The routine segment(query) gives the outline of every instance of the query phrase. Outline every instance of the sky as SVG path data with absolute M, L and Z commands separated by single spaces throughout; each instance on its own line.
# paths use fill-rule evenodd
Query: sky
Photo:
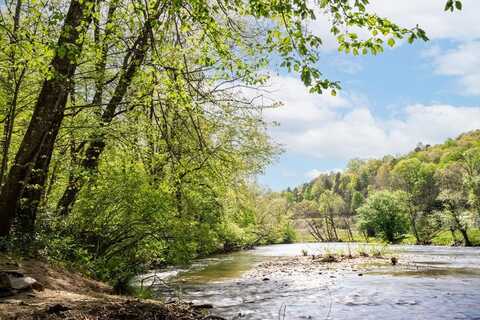
M 370 10 L 390 19 L 403 27 L 414 27 L 417 23 L 426 31 L 430 42 L 401 43 L 379 55 L 357 57 L 338 53 L 336 43 L 328 32 L 328 23 L 320 20 L 310 27 L 324 39 L 319 68 L 329 79 L 341 81 L 342 91 L 334 97 L 329 94 L 309 94 L 301 82 L 294 74 L 280 73 L 272 75 L 269 88 L 269 98 L 282 102 L 282 107 L 264 110 L 264 118 L 271 123 L 279 123 L 278 127 L 271 124 L 269 132 L 273 140 L 283 148 L 284 152 L 257 180 L 260 184 L 273 190 L 281 190 L 307 182 L 324 172 L 343 170 L 349 159 L 381 157 L 388 154 L 397 155 L 409 152 L 420 142 L 427 144 L 438 144 L 449 138 L 453 138 L 464 132 L 480 128 L 480 26 L 478 15 L 480 8 L 480 0 L 463 0 L 463 12 L 443 12 L 445 0 L 371 0 Z

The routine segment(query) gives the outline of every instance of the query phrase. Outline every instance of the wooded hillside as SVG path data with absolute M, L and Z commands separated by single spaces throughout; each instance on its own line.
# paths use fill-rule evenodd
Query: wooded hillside
M 460 241 L 467 245 L 472 245 L 471 235 L 475 236 L 479 224 L 480 202 L 480 130 L 461 134 L 457 139 L 448 139 L 445 143 L 433 146 L 419 143 L 415 150 L 405 155 L 366 160 L 356 159 L 351 160 L 344 171 L 320 175 L 312 181 L 295 188 L 287 190 L 281 194 L 287 199 L 296 218 L 305 218 L 313 235 L 320 241 L 353 240 L 357 230 L 366 236 L 379 236 L 391 242 L 399 241 L 410 235 L 419 244 L 428 244 L 447 229 L 451 234 L 454 242 Z

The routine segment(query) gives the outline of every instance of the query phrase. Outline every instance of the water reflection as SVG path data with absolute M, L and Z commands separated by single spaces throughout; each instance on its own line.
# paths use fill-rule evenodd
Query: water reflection
M 193 283 L 222 282 L 229 279 L 234 279 L 240 277 L 245 272 L 251 269 L 253 265 L 266 260 L 266 257 L 252 254 L 249 252 L 237 252 L 227 255 L 220 255 L 210 258 L 200 260 L 187 271 L 181 273 L 180 277 L 171 280 Z

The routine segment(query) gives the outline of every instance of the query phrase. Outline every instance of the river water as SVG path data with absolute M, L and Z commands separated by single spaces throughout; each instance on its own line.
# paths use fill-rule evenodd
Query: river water
M 468 248 L 425 246 L 390 246 L 387 250 L 401 261 L 410 261 L 405 265 L 390 266 L 371 264 L 358 268 L 335 267 L 335 262 L 324 272 L 291 273 L 287 269 L 278 274 L 268 273 L 255 277 L 244 276 L 255 270 L 257 265 L 264 262 L 275 261 L 283 257 L 301 255 L 304 249 L 310 254 L 321 254 L 327 252 L 366 250 L 367 245 L 342 243 L 314 244 L 310 243 L 266 246 L 249 251 L 221 255 L 199 260 L 188 269 L 173 269 L 156 273 L 165 281 L 155 287 L 157 296 L 164 299 L 175 297 L 199 304 L 213 304 L 215 313 L 228 319 L 440 319 L 480 319 L 480 248 Z

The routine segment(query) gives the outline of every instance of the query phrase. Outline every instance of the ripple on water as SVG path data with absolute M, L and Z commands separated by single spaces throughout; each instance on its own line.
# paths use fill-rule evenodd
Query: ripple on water
M 274 272 L 248 277 L 245 273 L 254 270 L 259 263 L 278 260 L 278 256 L 298 256 L 304 247 L 311 253 L 318 254 L 328 249 L 332 250 L 353 248 L 358 244 L 294 244 L 262 247 L 257 250 L 221 256 L 197 262 L 193 269 L 178 273 L 170 282 L 177 290 L 168 290 L 159 287 L 157 292 L 160 296 L 181 294 L 181 298 L 198 303 L 212 303 L 218 314 L 230 319 L 279 319 L 279 313 L 285 306 L 285 319 L 384 319 L 394 320 L 413 319 L 480 319 L 480 249 L 412 246 L 395 246 L 391 249 L 400 259 L 401 263 L 407 261 L 407 265 L 392 267 L 384 263 L 365 265 L 354 268 L 332 268 L 320 271 L 307 268 L 294 272 Z M 365 276 L 359 277 L 361 271 Z M 265 277 L 270 280 L 261 281 Z
M 466 277 L 476 277 L 474 278 L 480 277 L 480 269 L 476 268 L 446 268 L 424 267 L 419 267 L 421 268 L 403 269 L 397 270 L 399 269 L 390 268 L 386 270 L 380 270 L 370 271 L 365 274 L 370 275 L 388 275 L 398 277 L 410 276 L 411 277 L 425 277 L 429 278 L 448 277 L 454 277 L 462 279 Z

